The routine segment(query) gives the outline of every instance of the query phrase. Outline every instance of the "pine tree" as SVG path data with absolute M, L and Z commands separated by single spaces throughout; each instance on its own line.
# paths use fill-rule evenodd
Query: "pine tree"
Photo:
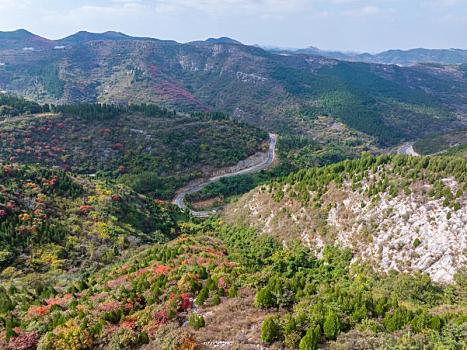
M 306 334 L 301 340 L 299 346 L 299 350 L 316 350 L 320 341 L 321 335 L 321 329 L 319 325 L 311 325 L 308 330 Z
M 338 317 L 335 312 L 331 311 L 329 311 L 326 315 L 325 320 L 323 325 L 324 335 L 329 339 L 334 340 L 339 333 L 340 331 L 340 322 Z
M 261 335 L 261 339 L 265 342 L 269 344 L 273 343 L 275 341 L 280 340 L 281 334 L 281 328 L 278 321 L 277 317 L 267 317 L 263 322 L 262 326 Z

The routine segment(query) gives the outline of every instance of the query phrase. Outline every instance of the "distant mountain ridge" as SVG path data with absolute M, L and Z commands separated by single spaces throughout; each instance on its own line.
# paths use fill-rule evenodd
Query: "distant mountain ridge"
M 205 41 L 208 43 L 215 43 L 230 44 L 234 44 L 243 45 L 241 42 L 231 38 L 227 37 L 221 37 L 219 38 L 210 38 Z
M 323 57 L 345 61 L 408 66 L 424 63 L 431 63 L 447 65 L 453 64 L 458 65 L 467 64 L 467 50 L 454 48 L 450 49 L 435 49 L 417 48 L 406 50 L 393 49 L 374 54 L 368 53 L 347 52 L 341 51 L 322 50 L 316 47 L 311 46 L 303 49 L 292 49 L 269 47 L 263 47 L 265 50 L 276 53 L 289 54 L 302 54 Z M 72 45 L 76 45 L 94 41 L 155 41 L 176 42 L 169 40 L 161 40 L 156 38 L 131 36 L 120 32 L 112 31 L 108 31 L 101 33 L 96 33 L 85 31 L 81 31 L 61 39 L 55 40 L 51 40 L 34 34 L 24 29 L 18 29 L 20 30 L 0 32 L 0 48 L 23 49 L 45 49 L 57 46 Z M 222 44 L 243 45 L 240 41 L 227 37 L 220 37 L 218 38 L 209 38 L 204 41 L 195 41 L 190 44 L 204 43 L 211 44 Z
M 102 40 L 130 40 L 133 38 L 125 34 L 119 32 L 109 31 L 102 33 L 93 33 L 85 31 L 81 31 L 72 35 L 56 41 L 57 43 L 64 44 L 74 44 L 87 42 L 91 41 Z
M 26 48 L 39 49 L 49 48 L 54 46 L 71 45 L 76 45 L 94 41 L 137 41 L 141 40 L 146 41 L 155 41 L 176 42 L 171 40 L 161 40 L 156 38 L 131 36 L 121 32 L 113 31 L 108 31 L 100 33 L 81 31 L 60 39 L 54 40 L 48 39 L 32 33 L 24 29 L 19 29 L 12 31 L 0 31 L 0 48 L 5 47 L 20 49 Z M 240 41 L 227 37 L 221 37 L 217 38 L 209 38 L 204 41 L 195 41 L 192 43 L 198 43 L 203 42 L 211 44 L 228 44 L 243 45 Z
M 311 47 L 303 49 L 271 49 L 273 51 L 285 53 L 289 52 L 297 54 L 304 54 L 354 62 L 359 62 L 385 64 L 391 64 L 407 66 L 424 63 L 431 63 L 447 65 L 453 64 L 458 65 L 463 64 L 467 64 L 467 50 L 461 49 L 434 49 L 418 48 L 407 50 L 394 49 L 374 54 L 366 53 L 359 53 L 322 50 L 315 47 Z
M 41 49 L 53 47 L 54 41 L 41 37 L 21 28 L 20 30 L 11 31 L 7 32 L 0 32 L 0 49 L 21 49 L 28 48 Z
M 220 38 L 181 44 L 174 41 L 165 41 L 149 38 L 138 38 L 115 32 L 95 33 L 81 32 L 57 41 L 47 40 L 25 31 L 0 33 L 0 90 L 20 95 L 42 103 L 61 103 L 94 102 L 123 104 L 132 103 L 152 103 L 183 111 L 224 111 L 241 120 L 274 132 L 309 136 L 316 139 L 315 132 L 324 121 L 318 117 L 328 118 L 326 123 L 341 122 L 347 127 L 371 136 L 383 147 L 433 134 L 465 127 L 467 106 L 467 71 L 465 66 L 449 66 L 419 65 L 412 67 L 400 67 L 369 63 L 356 63 L 313 55 L 270 52 L 254 46 L 244 45 L 234 39 Z M 346 149 L 355 145 L 342 144 Z

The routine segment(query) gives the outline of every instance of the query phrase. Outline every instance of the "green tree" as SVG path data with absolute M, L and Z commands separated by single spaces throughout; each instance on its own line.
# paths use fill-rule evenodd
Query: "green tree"
M 273 316 L 269 316 L 271 317 L 268 317 L 263 321 L 261 333 L 261 339 L 265 342 L 269 344 L 273 343 L 275 341 L 280 340 L 281 336 L 281 330 L 282 330 L 277 317 Z
M 257 292 L 255 301 L 255 305 L 260 308 L 266 309 L 269 308 L 276 306 L 275 303 L 275 299 L 269 287 L 265 287 L 263 288 Z
M 308 330 L 306 334 L 301 340 L 299 346 L 299 350 L 316 350 L 321 338 L 321 329 L 319 325 L 311 325 Z
M 209 289 L 206 287 L 204 287 L 200 292 L 195 301 L 196 305 L 200 306 L 203 305 L 209 296 Z
M 197 330 L 205 326 L 205 320 L 203 316 L 201 315 L 191 314 L 189 318 L 189 325 L 192 327 Z
M 329 311 L 326 315 L 325 320 L 323 326 L 324 335 L 329 339 L 333 340 L 336 338 L 340 331 L 340 322 L 339 318 L 334 311 Z

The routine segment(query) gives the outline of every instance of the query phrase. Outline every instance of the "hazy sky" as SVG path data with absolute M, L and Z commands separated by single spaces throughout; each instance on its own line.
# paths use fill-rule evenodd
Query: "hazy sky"
M 221 36 L 230 36 L 248 44 L 257 44 L 287 47 L 305 47 L 313 45 L 321 48 L 364 51 L 377 51 L 392 48 L 411 48 L 415 47 L 446 48 L 454 47 L 467 48 L 467 0 L 0 0 L 0 31 L 24 28 L 48 38 L 59 38 L 81 30 L 101 32 L 108 30 L 121 31 L 131 35 L 148 36 L 164 39 L 172 39 L 182 42 Z

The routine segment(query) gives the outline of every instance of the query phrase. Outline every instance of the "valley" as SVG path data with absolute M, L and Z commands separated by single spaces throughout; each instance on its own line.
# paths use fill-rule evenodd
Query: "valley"
M 9 118 L 1 121 L 0 128 L 1 144 L 0 161 L 14 161 L 29 164 L 39 163 L 43 165 L 59 168 L 81 174 L 91 174 L 98 177 L 115 178 L 142 193 L 150 193 L 160 199 L 171 199 L 177 188 L 194 179 L 209 174 L 218 168 L 233 165 L 261 150 L 268 134 L 231 120 L 227 116 L 220 114 L 179 114 L 163 109 L 147 107 L 147 113 L 134 106 L 135 111 L 116 111 L 107 115 L 95 105 L 81 105 L 80 110 L 90 109 L 80 116 L 73 110 L 43 115 L 37 115 Z
M 393 52 L 362 57 L 343 57 L 307 50 L 280 52 L 247 45 L 226 37 L 182 43 L 114 32 L 92 33 L 82 31 L 62 39 L 48 40 L 25 30 L 0 33 L 0 311 L 0 350 L 213 350 L 217 349 L 344 350 L 391 349 L 458 350 L 466 349 L 467 311 L 467 159 L 466 155 L 467 77 L 462 50 L 454 52 L 422 50 Z M 429 55 L 447 64 L 427 62 Z

